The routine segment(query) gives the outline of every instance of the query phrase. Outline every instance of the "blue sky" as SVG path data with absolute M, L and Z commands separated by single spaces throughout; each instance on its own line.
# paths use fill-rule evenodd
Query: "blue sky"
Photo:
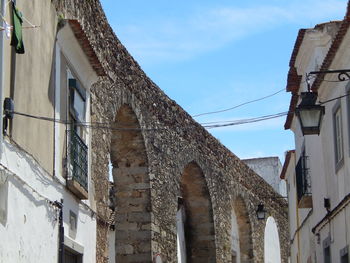
M 249 0 L 245 1 L 221 0 L 195 0 L 185 1 L 151 0 L 147 1 L 141 0 L 120 1 L 112 0 L 101 0 L 108 19 L 116 34 L 149 77 L 170 97 L 192 115 L 224 109 L 274 93 L 285 88 L 289 61 L 299 28 L 312 28 L 317 24 L 334 20 L 342 20 L 345 15 L 347 0 Z M 285 116 L 267 121 L 210 130 L 210 132 L 241 159 L 271 156 L 279 156 L 283 162 L 285 150 L 294 149 L 293 132 L 284 130 Z M 221 121 L 245 119 L 287 111 L 289 106 L 290 94 L 283 91 L 274 96 L 256 103 L 252 103 L 224 113 L 208 115 L 195 118 L 200 123 L 215 121 Z

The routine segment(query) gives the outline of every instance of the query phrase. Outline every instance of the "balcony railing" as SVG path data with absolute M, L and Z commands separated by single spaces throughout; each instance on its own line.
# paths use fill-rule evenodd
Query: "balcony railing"
M 70 162 L 69 168 L 70 170 L 68 174 L 68 180 L 73 180 L 77 182 L 86 191 L 88 191 L 88 147 L 75 131 L 71 129 L 69 139 L 69 152 L 70 156 L 69 160 Z
M 311 181 L 311 177 L 309 172 L 308 163 L 308 156 L 302 155 L 299 159 L 299 160 L 296 167 L 296 176 L 297 196 L 300 209 L 301 208 L 308 208 L 312 207 L 312 202 Z

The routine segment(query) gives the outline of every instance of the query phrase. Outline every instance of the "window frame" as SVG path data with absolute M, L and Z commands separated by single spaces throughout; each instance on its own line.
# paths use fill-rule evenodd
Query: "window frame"
M 305 145 L 301 146 L 301 150 L 299 158 L 296 164 L 295 171 L 295 183 L 297 200 L 297 204 L 298 208 L 312 208 L 312 186 L 311 175 L 309 165 L 309 157 L 306 153 Z
M 333 127 L 334 149 L 334 154 L 335 168 L 336 172 L 343 166 L 344 162 L 344 134 L 343 130 L 342 113 L 341 101 L 339 99 L 334 106 L 332 111 Z
M 346 246 L 342 249 L 340 251 L 340 263 L 343 263 L 344 258 L 348 260 L 344 261 L 347 263 L 349 263 L 349 252 L 348 245 Z
M 66 245 L 64 245 L 64 258 L 66 259 L 67 256 L 72 257 L 76 260 L 73 260 L 77 263 L 82 263 L 83 261 L 83 254 L 79 253 L 72 248 Z
M 77 123 L 86 121 L 88 117 L 88 99 L 89 93 L 82 83 L 74 69 L 67 58 L 65 58 L 66 62 L 65 69 L 66 67 L 66 83 L 65 87 L 66 101 L 66 119 L 73 123 L 66 128 L 66 136 L 68 159 L 68 163 L 67 180 L 70 181 L 68 188 L 77 196 L 82 199 L 88 199 L 89 181 L 89 145 L 87 131 L 84 127 L 76 124 Z M 84 103 L 84 114 L 83 119 L 79 118 L 77 112 L 74 107 L 74 101 L 75 94 L 79 95 Z M 82 179 L 81 174 L 86 174 L 86 181 Z M 75 87 L 73 87 L 71 81 L 73 78 L 75 81 Z
M 99 74 L 91 63 L 82 45 L 78 40 L 77 35 L 74 30 L 75 25 L 80 23 L 75 20 L 67 20 L 67 22 L 57 33 L 55 44 L 55 102 L 55 118 L 59 119 L 65 122 L 71 120 L 72 115 L 69 106 L 69 86 L 67 72 L 67 68 L 72 76 L 79 81 L 86 97 L 85 104 L 85 122 L 91 122 L 91 88 L 93 84 L 97 82 L 99 78 Z M 54 168 L 61 183 L 65 185 L 75 197 L 81 200 L 93 198 L 88 191 L 85 191 L 76 181 L 69 179 L 70 174 L 69 137 L 71 133 L 72 126 L 67 125 L 56 122 L 54 129 L 55 149 L 59 149 L 54 153 Z M 83 132 L 80 132 L 81 136 L 75 136 L 82 140 L 87 147 L 87 190 L 88 190 L 93 182 L 91 180 L 91 141 L 92 135 L 89 129 L 85 128 Z M 75 106 L 82 112 L 82 106 L 81 101 Z M 76 130 L 81 129 L 81 126 L 76 125 Z
M 331 244 L 331 237 L 329 236 L 323 240 L 323 262 L 326 263 L 331 263 L 332 261 Z M 330 252 L 328 253 L 330 254 L 326 255 L 326 252 Z M 327 261 L 325 260 L 330 259 Z M 326 257 L 327 256 L 328 256 L 327 259 Z
M 68 71 L 67 76 L 68 85 L 69 103 L 69 110 L 71 115 L 73 115 L 73 118 L 78 121 L 86 121 L 87 109 L 86 111 L 87 106 L 86 95 L 86 90 L 82 85 L 80 80 L 76 77 L 74 73 L 73 74 L 71 70 L 68 66 L 67 73 Z M 82 102 L 84 107 L 82 116 L 79 115 L 79 111 L 75 106 L 76 98 L 78 97 L 80 98 Z
M 350 98 L 348 95 L 346 98 L 347 115 L 347 126 L 348 134 L 347 132 L 348 144 L 348 154 L 350 157 Z M 350 92 L 350 83 L 348 83 L 345 88 L 345 94 L 349 94 Z
M 2 224 L 5 226 L 7 222 L 8 212 L 8 205 L 9 187 L 9 181 L 8 183 L 9 176 L 4 170 L 0 170 L 0 224 Z
M 67 120 L 71 120 L 73 123 L 80 122 L 85 122 L 87 119 L 87 109 L 88 105 L 87 98 L 87 91 L 70 64 L 69 64 L 67 58 L 66 73 L 66 85 L 67 103 L 66 107 L 67 113 Z M 83 118 L 79 118 L 79 115 L 74 106 L 76 94 L 81 98 L 84 103 L 84 114 Z M 71 129 L 73 129 L 78 133 L 80 138 L 87 144 L 86 135 L 86 130 L 82 126 L 78 126 L 72 125 Z M 77 86 L 73 87 L 71 84 L 71 80 L 75 80 Z

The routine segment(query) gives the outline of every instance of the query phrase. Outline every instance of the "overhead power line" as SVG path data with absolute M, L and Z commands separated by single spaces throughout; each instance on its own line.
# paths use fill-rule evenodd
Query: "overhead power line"
M 170 128 L 179 128 L 182 130 L 192 129 L 196 129 L 198 126 L 194 125 L 186 127 L 181 126 L 176 126 L 161 128 L 138 128 L 116 125 L 112 123 L 100 122 L 74 122 L 74 125 L 94 129 L 121 130 L 127 131 L 144 130 L 166 130 Z M 288 112 L 283 112 L 274 114 L 257 117 L 251 118 L 220 122 L 206 123 L 198 123 L 205 128 L 210 129 L 224 127 L 239 125 L 250 123 L 258 122 L 267 120 L 277 118 L 284 116 L 288 114 Z M 12 112 L 16 115 L 19 115 L 25 117 L 46 121 L 48 121 L 72 126 L 73 122 L 68 120 L 60 120 L 52 118 L 32 115 L 24 113 L 16 112 Z
M 259 122 L 277 118 L 285 116 L 289 113 L 287 112 L 282 112 L 275 114 L 262 116 L 253 118 L 245 119 L 238 120 L 229 122 L 225 124 L 212 124 L 210 125 L 206 124 L 202 124 L 202 126 L 208 129 L 224 127 L 239 125 L 251 123 Z
M 322 105 L 338 99 L 349 96 L 350 94 L 350 92 L 348 92 L 345 94 L 334 98 L 324 101 L 320 101 L 318 102 Z
M 136 131 L 145 130 L 149 131 L 154 130 L 167 130 L 171 128 L 183 130 L 194 129 L 199 127 L 195 125 L 190 125 L 186 127 L 173 125 L 172 127 L 156 128 L 158 127 L 142 128 L 136 128 L 128 126 L 121 126 L 120 124 L 116 125 L 115 123 L 107 122 L 75 122 L 74 121 L 74 125 L 92 129 L 100 129 L 130 131 Z M 288 111 L 278 113 L 251 118 L 235 120 L 223 121 L 218 121 L 199 123 L 203 127 L 208 129 L 219 128 L 258 122 L 265 121 L 285 116 L 294 112 Z M 40 120 L 47 121 L 64 124 L 65 125 L 72 125 L 73 122 L 69 120 L 63 120 L 46 117 L 33 115 L 14 111 L 13 114 L 21 116 Z M 320 102 L 322 105 L 341 98 L 350 96 L 350 92 L 343 95 L 330 99 L 326 101 Z
M 232 110 L 242 106 L 256 102 L 269 98 L 278 94 L 285 90 L 286 89 L 282 89 L 278 91 L 269 95 L 256 99 L 242 103 L 232 107 L 226 109 L 215 111 L 203 113 L 198 114 L 191 116 L 195 118 L 196 117 L 207 115 L 220 113 Z

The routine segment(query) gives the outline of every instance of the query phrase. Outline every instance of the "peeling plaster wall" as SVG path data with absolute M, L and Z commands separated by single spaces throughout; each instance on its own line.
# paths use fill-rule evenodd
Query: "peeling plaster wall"
M 73 195 L 66 190 L 65 186 L 45 172 L 34 158 L 16 146 L 5 141 L 3 145 L 4 146 L 3 153 L 0 163 L 1 176 L 4 180 L 0 181 L 0 197 L 7 197 L 6 204 L 0 204 L 1 213 L 0 218 L 0 234 L 2 241 L 0 244 L 0 262 L 24 262 L 33 263 L 50 261 L 51 262 L 58 262 L 58 212 L 49 202 L 59 201 L 64 198 L 63 219 L 65 231 L 65 236 L 69 238 L 69 212 L 72 211 L 77 214 L 77 232 L 74 239 L 76 243 L 84 248 L 84 253 L 83 262 L 91 263 L 95 262 L 96 254 L 96 220 L 92 215 L 91 211 L 77 202 Z

